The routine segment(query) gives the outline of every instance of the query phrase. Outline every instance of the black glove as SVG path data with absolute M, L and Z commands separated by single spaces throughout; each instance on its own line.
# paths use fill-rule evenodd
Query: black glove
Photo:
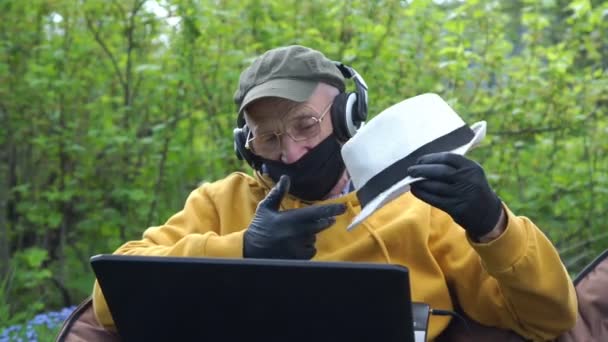
M 316 253 L 315 243 L 316 239 L 316 234 L 332 225 L 335 221 L 334 216 L 344 213 L 346 207 L 342 204 L 333 204 L 321 206 L 315 205 L 298 209 L 279 211 L 279 207 L 282 199 L 289 189 L 290 181 L 288 176 L 281 176 L 280 180 L 264 199 L 259 204 L 254 217 L 244 235 L 244 241 L 243 254 L 245 258 L 270 258 L 293 259 L 311 259 Z
M 460 155 L 446 152 L 429 154 L 421 157 L 416 164 L 408 169 L 408 175 L 414 177 L 422 177 L 426 179 L 411 184 L 411 190 L 413 195 L 425 202 L 444 211 L 450 215 L 452 219 L 465 229 L 472 238 L 478 238 L 490 232 L 498 222 L 503 209 L 501 201 L 488 184 L 483 168 L 479 164 Z

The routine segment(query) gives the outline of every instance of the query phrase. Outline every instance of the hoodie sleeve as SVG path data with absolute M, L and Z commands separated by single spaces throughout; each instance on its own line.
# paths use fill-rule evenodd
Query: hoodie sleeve
M 524 337 L 534 340 L 551 340 L 573 326 L 576 320 L 577 302 L 574 286 L 555 248 L 544 234 L 528 218 L 516 216 L 503 204 L 507 217 L 507 226 L 505 231 L 496 239 L 488 243 L 476 243 L 466 237 L 463 229 L 451 220 L 448 215 L 438 210 L 432 216 L 436 227 L 440 227 L 435 242 L 437 250 L 443 250 L 438 260 L 454 293 L 459 305 L 468 316 L 483 324 L 512 330 Z
M 220 220 L 214 204 L 204 185 L 190 193 L 182 210 L 171 217 L 164 225 L 149 228 L 145 231 L 141 240 L 127 242 L 115 251 L 113 254 L 168 256 L 201 257 L 242 257 L 243 241 L 244 230 L 220 235 Z M 116 330 L 104 297 L 96 280 L 92 296 L 95 315 L 99 323 L 109 330 Z

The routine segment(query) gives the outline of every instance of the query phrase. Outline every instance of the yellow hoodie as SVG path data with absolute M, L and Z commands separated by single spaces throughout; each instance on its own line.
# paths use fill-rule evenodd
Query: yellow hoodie
M 406 193 L 376 212 L 359 227 L 350 232 L 345 229 L 361 208 L 354 192 L 344 196 L 318 203 L 346 203 L 346 213 L 337 217 L 334 225 L 317 235 L 317 253 L 313 260 L 326 261 L 353 261 L 400 264 L 409 268 L 413 301 L 429 303 L 431 308 L 453 310 L 457 305 L 469 316 L 482 324 L 510 329 L 529 339 L 546 340 L 554 338 L 574 325 L 577 311 L 576 295 L 568 274 L 555 249 L 543 233 L 528 218 L 515 216 L 505 205 L 508 223 L 504 234 L 489 243 L 474 243 L 446 213 L 429 205 Z M 116 250 L 116 254 L 202 257 L 227 257 L 242 258 L 243 235 L 255 212 L 258 202 L 262 200 L 270 189 L 264 178 L 254 178 L 242 173 L 234 173 L 222 180 L 204 184 L 190 194 L 182 211 L 174 215 L 162 226 L 150 227 L 145 231 L 141 240 L 128 242 Z M 96 281 L 93 291 L 93 306 L 98 321 L 108 329 L 115 328 L 105 300 Z M 447 326 L 451 318 L 443 316 L 431 316 L 427 338 L 432 342 Z M 281 204 L 281 209 L 292 209 L 306 205 L 288 194 Z

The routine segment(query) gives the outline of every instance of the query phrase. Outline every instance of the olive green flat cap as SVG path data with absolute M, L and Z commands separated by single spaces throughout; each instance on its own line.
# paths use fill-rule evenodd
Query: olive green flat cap
M 320 52 L 310 48 L 298 45 L 292 45 L 269 50 L 255 59 L 250 66 L 241 73 L 238 88 L 234 95 L 234 101 L 238 108 L 238 125 L 244 125 L 243 110 L 249 104 L 256 100 L 266 97 L 278 97 L 300 102 L 308 100 L 318 83 L 322 82 L 338 88 L 342 93 L 345 89 L 345 78 L 333 62 Z

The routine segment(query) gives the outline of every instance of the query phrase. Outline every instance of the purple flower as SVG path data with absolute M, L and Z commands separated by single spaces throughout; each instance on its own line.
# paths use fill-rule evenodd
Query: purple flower
M 19 324 L 7 327 L 0 332 L 0 342 L 23 342 L 25 341 L 34 342 L 38 341 L 38 335 L 36 329 L 41 327 L 44 329 L 51 330 L 59 328 L 74 310 L 77 306 L 70 306 L 57 311 L 48 312 L 39 314 L 23 325 Z

